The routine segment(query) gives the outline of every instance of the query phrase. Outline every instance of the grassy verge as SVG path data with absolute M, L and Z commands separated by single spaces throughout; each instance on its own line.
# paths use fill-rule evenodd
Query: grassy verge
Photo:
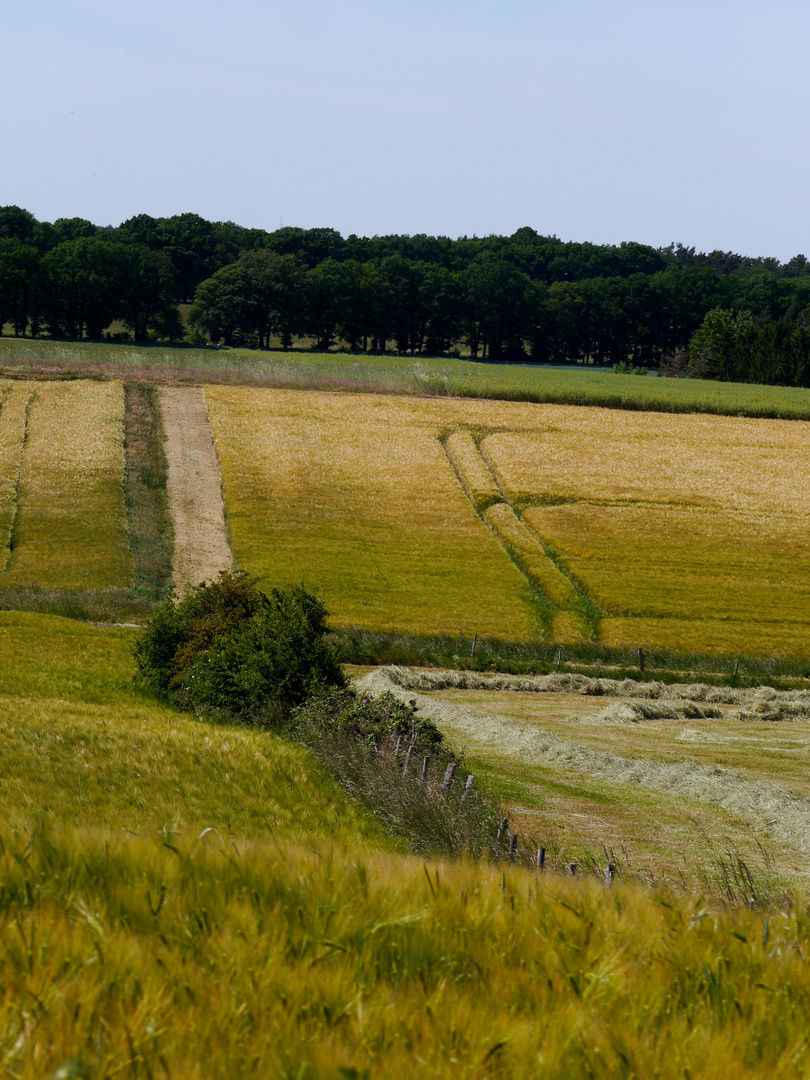
M 163 599 L 171 590 L 173 531 L 166 488 L 167 465 L 164 451 L 162 425 L 155 386 L 129 383 L 125 385 L 124 443 L 126 453 L 124 484 L 129 529 L 130 547 L 134 565 L 135 590 L 150 598 Z
M 775 653 L 769 656 L 736 656 L 657 649 L 644 651 L 644 671 L 640 669 L 638 648 L 603 645 L 585 641 L 562 646 L 540 641 L 511 641 L 483 636 L 416 635 L 382 633 L 362 629 L 337 629 L 334 635 L 342 663 L 360 666 L 393 664 L 521 674 L 547 674 L 553 671 L 575 671 L 594 676 L 607 675 L 638 680 L 654 679 L 665 683 L 697 680 L 712 684 L 792 686 L 803 685 L 810 676 L 810 664 L 807 659 L 797 659 Z
M 541 366 L 473 363 L 469 361 L 419 357 L 377 357 L 303 352 L 283 353 L 86 343 L 1 338 L 0 343 L 0 366 L 8 373 L 106 377 L 136 380 L 212 382 L 307 389 L 485 398 L 516 401 L 605 406 L 611 408 L 665 412 L 705 412 L 725 415 L 793 419 L 810 419 L 810 389 L 722 383 L 699 380 L 643 379 L 584 368 L 580 370 L 545 369 Z

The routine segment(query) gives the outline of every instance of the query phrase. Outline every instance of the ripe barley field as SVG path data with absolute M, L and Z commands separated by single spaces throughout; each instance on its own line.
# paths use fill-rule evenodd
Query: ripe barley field
M 4 543 L 0 588 L 34 587 L 67 590 L 129 586 L 133 580 L 123 487 L 124 462 L 123 435 L 124 394 L 122 384 L 79 380 L 68 382 L 5 382 L 0 385 L 0 488 L 2 503 L 0 538 Z
M 677 651 L 800 657 L 810 655 L 810 437 L 805 423 L 699 415 L 680 416 L 554 405 L 209 387 L 206 396 L 220 458 L 234 554 L 240 565 L 263 581 L 303 579 L 320 588 L 338 623 L 382 631 L 489 635 L 570 643 L 583 641 Z

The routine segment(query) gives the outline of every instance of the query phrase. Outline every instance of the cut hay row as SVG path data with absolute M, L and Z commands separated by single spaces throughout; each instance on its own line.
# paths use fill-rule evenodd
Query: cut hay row
M 379 669 L 383 677 L 403 690 L 425 693 L 451 689 L 499 692 L 578 695 L 591 698 L 617 697 L 650 701 L 664 700 L 738 706 L 742 709 L 759 711 L 790 706 L 806 711 L 810 720 L 810 690 L 777 690 L 770 687 L 742 688 L 709 685 L 704 683 L 668 684 L 657 681 L 640 682 L 632 679 L 595 678 L 577 673 L 562 672 L 536 676 L 526 676 L 446 669 L 435 670 L 391 666 Z
M 38 383 L 29 411 L 26 440 L 19 482 L 19 506 L 14 528 L 13 547 L 7 569 L 0 577 L 0 585 L 9 588 L 99 589 L 132 585 L 132 570 L 123 493 L 123 385 L 78 380 L 70 382 Z
M 483 634 L 521 639 L 537 636 L 539 628 L 530 591 L 524 579 L 468 503 L 437 434 L 470 412 L 463 402 L 208 387 L 206 398 L 220 460 L 233 551 L 239 566 L 258 577 L 264 585 L 303 581 L 321 593 L 337 625 L 389 631 L 461 635 Z
M 566 771 L 605 781 L 617 789 L 627 789 L 630 803 L 636 798 L 630 792 L 640 789 L 662 793 L 668 798 L 715 807 L 744 820 L 757 829 L 762 840 L 770 840 L 803 855 L 810 851 L 810 800 L 767 780 L 745 778 L 731 769 L 700 765 L 690 761 L 637 760 L 611 752 L 595 750 L 536 727 L 526 725 L 499 715 L 489 715 L 447 703 L 402 687 L 381 668 L 358 680 L 358 687 L 376 696 L 388 692 L 404 701 L 415 701 L 420 714 L 435 719 L 458 745 L 466 745 L 520 761 L 523 765 L 554 769 L 559 782 Z
M 0 383 L 0 391 L 3 395 L 0 410 L 0 570 L 6 570 L 11 556 L 11 545 L 15 520 L 18 512 L 19 486 L 29 407 L 33 391 L 33 384 L 21 382 Z
M 498 487 L 489 469 L 481 457 L 472 435 L 467 431 L 457 431 L 448 436 L 445 442 L 445 449 L 448 457 L 455 470 L 466 493 L 476 509 L 480 512 L 503 499 L 503 494 Z

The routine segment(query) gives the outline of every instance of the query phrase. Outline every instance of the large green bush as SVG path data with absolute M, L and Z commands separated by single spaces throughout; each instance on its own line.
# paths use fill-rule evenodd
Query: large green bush
M 299 584 L 272 589 L 269 596 L 261 592 L 251 578 L 241 573 L 222 573 L 217 581 L 199 586 L 183 599 L 166 601 L 143 631 L 134 648 L 139 677 L 156 691 L 169 696 L 181 707 L 213 710 L 246 720 L 265 724 L 285 718 L 291 708 L 304 702 L 312 693 L 329 686 L 345 687 L 345 680 L 328 636 L 327 612 L 321 601 Z

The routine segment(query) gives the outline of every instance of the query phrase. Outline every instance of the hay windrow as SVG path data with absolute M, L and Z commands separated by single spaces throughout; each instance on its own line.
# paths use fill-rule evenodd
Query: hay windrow
M 640 682 L 628 679 L 595 678 L 575 673 L 562 672 L 539 676 L 525 676 L 502 674 L 485 674 L 478 672 L 452 669 L 439 671 L 393 666 L 379 669 L 382 676 L 402 689 L 423 692 L 452 689 L 546 693 L 566 693 L 583 695 L 642 699 L 649 702 L 667 700 L 715 705 L 735 705 L 743 709 L 762 710 L 764 704 L 771 703 L 775 708 L 780 702 L 795 708 L 797 718 L 804 708 L 810 719 L 810 690 L 781 691 L 768 687 L 746 689 L 710 686 L 702 683 L 668 684 L 656 681 Z
M 587 775 L 605 781 L 616 787 L 640 788 L 663 793 L 669 797 L 718 807 L 749 822 L 759 835 L 803 854 L 810 852 L 810 800 L 768 780 L 748 779 L 733 770 L 715 765 L 705 766 L 688 760 L 672 762 L 635 759 L 610 752 L 589 748 L 499 715 L 479 713 L 432 698 L 421 690 L 458 687 L 462 681 L 485 682 L 488 690 L 496 689 L 495 682 L 502 682 L 501 689 L 526 690 L 528 682 L 539 693 L 539 678 L 545 680 L 544 690 L 559 692 L 588 693 L 588 682 L 601 682 L 600 693 L 613 692 L 624 685 L 616 680 L 588 680 L 580 676 L 547 676 L 529 680 L 498 675 L 492 680 L 474 673 L 438 672 L 414 672 L 399 667 L 374 670 L 357 682 L 360 688 L 375 695 L 390 692 L 402 700 L 414 701 L 419 712 L 435 720 L 458 743 L 470 742 L 529 764 Z M 729 688 L 722 693 L 734 703 L 779 700 L 779 692 L 771 690 L 740 691 Z M 680 705 L 697 705 L 694 699 L 675 697 L 661 707 L 674 713 Z M 803 692 L 784 692 L 783 697 L 793 694 L 793 704 L 806 703 L 810 696 Z M 656 689 L 656 684 L 624 684 L 626 689 Z

